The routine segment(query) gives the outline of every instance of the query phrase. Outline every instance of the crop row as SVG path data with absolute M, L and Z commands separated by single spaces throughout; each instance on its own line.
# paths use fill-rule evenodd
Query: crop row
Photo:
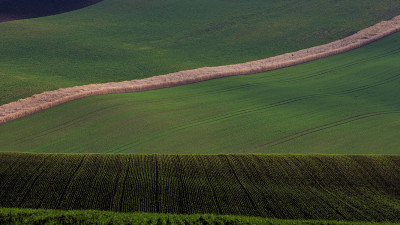
M 93 154 L 79 155 L 57 154 L 31 154 L 1 153 L 0 158 L 0 207 L 40 208 L 55 209 L 92 209 L 131 212 L 135 211 L 185 214 L 206 213 L 255 216 L 290 219 L 312 219 L 382 221 L 399 221 L 400 209 L 400 156 L 382 156 L 278 155 L 109 155 Z

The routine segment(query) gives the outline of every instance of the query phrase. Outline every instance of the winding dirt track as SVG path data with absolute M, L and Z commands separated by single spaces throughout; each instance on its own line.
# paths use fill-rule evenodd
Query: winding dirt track
M 383 21 L 368 28 L 362 30 L 350 36 L 330 43 L 290 53 L 255 61 L 238 64 L 214 67 L 207 67 L 196 69 L 177 72 L 143 79 L 120 82 L 113 82 L 101 84 L 92 84 L 67 88 L 62 88 L 54 91 L 50 91 L 39 94 L 7 104 L 0 106 L 0 124 L 20 118 L 73 100 L 90 96 L 117 93 L 137 92 L 177 86 L 187 84 L 219 78 L 231 76 L 254 74 L 278 69 L 296 65 L 341 53 L 361 47 L 389 35 L 400 31 L 400 15 L 388 21 Z

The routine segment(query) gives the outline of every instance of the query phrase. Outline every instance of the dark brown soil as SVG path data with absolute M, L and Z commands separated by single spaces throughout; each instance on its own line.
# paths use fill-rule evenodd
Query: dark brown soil
M 102 1 L 103 0 L 0 0 L 0 23 L 3 22 L 22 19 L 34 18 L 53 15 L 71 11 L 86 7 Z

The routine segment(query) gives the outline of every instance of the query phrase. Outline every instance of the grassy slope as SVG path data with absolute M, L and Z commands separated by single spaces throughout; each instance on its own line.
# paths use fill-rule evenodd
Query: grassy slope
M 350 1 L 290 0 L 269 1 L 261 0 L 195 0 L 191 1 L 181 0 L 106 0 L 98 4 L 81 10 L 55 16 L 0 24 L 0 104 L 2 104 L 48 90 L 69 86 L 102 82 L 128 80 L 162 74 L 185 69 L 234 63 L 263 58 L 332 41 L 400 13 L 400 2 L 396 0 L 354 0 Z
M 0 151 L 40 152 L 159 153 L 183 153 L 196 154 L 249 152 L 270 153 L 399 154 L 400 138 L 400 78 L 400 34 L 396 34 L 365 47 L 343 54 L 294 67 L 261 74 L 227 78 L 173 88 L 139 93 L 98 96 L 74 101 L 19 120 L 8 123 L 0 126 Z
M 301 225 L 344 225 L 348 224 L 355 225 L 369 225 L 376 224 L 380 225 L 387 224 L 393 224 L 395 223 L 383 222 L 379 223 L 375 222 L 353 222 L 339 221 L 291 220 L 269 219 L 257 217 L 233 216 L 221 216 L 209 214 L 182 215 L 170 214 L 148 213 L 123 213 L 109 212 L 90 210 L 73 211 L 51 210 L 19 209 L 7 208 L 0 208 L 0 221 L 3 225 L 10 224 L 82 224 L 80 225 L 91 224 L 105 225 L 112 224 L 123 224 L 140 225 L 144 224 L 151 225 L 170 225 L 181 224 L 190 225 L 194 224 L 198 225 L 211 224 L 247 225 L 292 225 L 296 224 Z
M 400 156 L 391 156 L 273 155 L 165 155 L 71 154 L 36 154 L 2 153 L 0 157 L 0 207 L 64 209 L 93 209 L 129 212 L 150 212 L 184 214 L 209 213 L 214 214 L 257 216 L 272 218 L 295 219 L 315 219 L 361 221 L 386 221 L 399 222 L 400 206 Z

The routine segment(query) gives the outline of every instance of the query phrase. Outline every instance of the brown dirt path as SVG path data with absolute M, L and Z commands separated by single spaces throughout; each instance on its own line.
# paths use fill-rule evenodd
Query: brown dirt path
M 384 21 L 362 30 L 348 37 L 326 44 L 290 53 L 255 61 L 238 64 L 214 67 L 207 67 L 196 69 L 177 72 L 143 79 L 120 82 L 113 82 L 101 84 L 92 84 L 67 88 L 62 88 L 54 91 L 50 91 L 39 94 L 7 104 L 0 106 L 0 124 L 20 118 L 73 100 L 90 96 L 117 93 L 123 93 L 144 91 L 177 86 L 187 84 L 219 78 L 231 76 L 254 74 L 278 69 L 296 65 L 341 53 L 361 47 L 389 35 L 400 31 L 400 16 L 396 16 L 392 20 Z

